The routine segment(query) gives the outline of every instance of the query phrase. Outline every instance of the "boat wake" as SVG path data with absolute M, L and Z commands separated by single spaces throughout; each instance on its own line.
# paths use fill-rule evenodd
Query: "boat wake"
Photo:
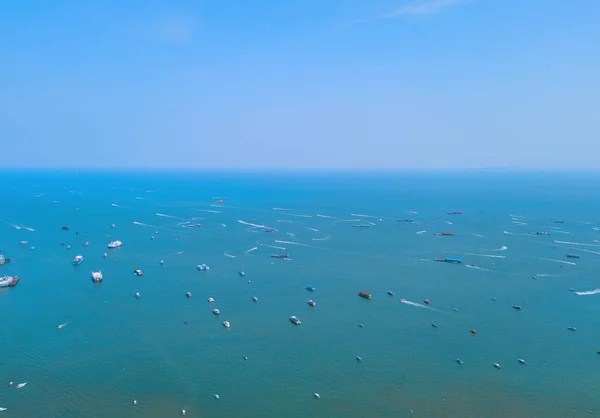
M 472 253 L 465 253 L 465 255 L 478 256 L 483 257 L 494 258 L 505 259 L 506 257 L 507 256 L 497 255 L 484 254 Z
M 238 220 L 238 223 L 256 228 L 261 228 L 274 229 L 276 232 L 276 229 L 263 225 L 251 223 L 252 222 L 247 222 L 242 220 Z
M 198 209 L 195 210 L 208 213 L 213 213 L 218 214 L 221 212 L 217 210 Z
M 312 215 L 304 214 L 297 214 L 287 213 L 283 213 L 280 215 L 295 217 L 307 218 L 311 218 L 313 217 Z
M 280 223 L 293 223 L 293 221 L 291 220 L 278 220 L 275 222 Z
M 236 258 L 236 256 L 229 253 L 229 251 L 226 251 L 222 254 L 225 256 L 231 258 Z
M 315 232 L 320 232 L 318 229 L 309 227 L 305 227 L 305 229 Z
M 331 238 L 329 235 L 324 237 L 318 238 L 312 238 L 313 241 L 322 241 L 329 240 Z
M 170 256 L 174 256 L 184 254 L 184 251 L 179 251 L 181 252 L 178 252 L 166 255 L 167 257 Z
M 181 220 L 186 221 L 186 219 L 184 218 L 179 217 L 171 215 L 159 213 L 156 213 L 156 216 L 164 217 L 169 218 Z
M 551 259 L 543 258 L 539 258 L 539 260 L 548 261 L 565 264 L 572 265 L 576 265 L 576 263 L 575 262 L 571 262 L 562 260 Z
M 22 228 L 28 231 L 32 232 L 36 232 L 36 230 L 32 228 L 22 225 L 21 224 L 21 228 Z
M 523 236 L 528 236 L 531 234 L 521 233 L 515 233 L 504 230 L 503 233 L 508 235 Z
M 432 310 L 437 312 L 444 313 L 444 312 L 438 309 L 422 304 L 410 301 L 403 299 L 401 299 L 400 302 L 411 306 L 418 307 L 424 309 Z
M 422 235 L 428 231 L 425 230 L 420 231 L 416 232 L 417 235 Z
M 275 207 L 273 208 L 272 209 L 272 210 L 277 211 L 291 211 L 295 209 L 283 208 Z
M 254 247 L 252 248 L 251 248 L 245 251 L 245 254 L 250 254 L 252 252 L 257 250 L 258 248 L 259 247 Z
M 446 220 L 444 220 L 444 222 L 450 225 L 453 225 L 453 222 Z
M 579 292 L 574 292 L 575 294 L 579 296 L 592 295 L 599 294 L 600 292 L 600 288 L 594 290 Z
M 294 242 L 288 241 L 278 240 L 274 240 L 274 242 L 282 244 L 294 245 L 315 248 L 307 244 Z
M 340 219 L 338 218 L 326 215 L 318 214 L 316 214 L 316 217 L 324 218 L 329 219 Z
M 479 234 L 474 233 L 470 234 L 476 237 L 483 238 L 484 238 L 484 236 Z
M 583 246 L 600 247 L 600 245 L 596 244 L 582 243 L 576 242 L 572 242 L 555 240 L 553 242 L 561 244 L 574 245 L 579 246 Z M 599 242 L 596 240 L 594 240 L 594 242 Z
M 277 246 L 266 244 L 259 243 L 258 242 L 259 246 L 271 248 L 276 249 L 282 250 L 286 250 L 287 248 L 285 247 Z M 278 242 L 280 241 L 275 241 Z
M 147 224 L 141 222 L 135 221 L 133 221 L 133 224 L 141 226 L 152 227 L 154 226 Z
M 465 267 L 473 269 L 482 271 L 486 271 L 491 272 L 491 270 L 476 266 L 472 265 L 470 265 L 466 264 Z

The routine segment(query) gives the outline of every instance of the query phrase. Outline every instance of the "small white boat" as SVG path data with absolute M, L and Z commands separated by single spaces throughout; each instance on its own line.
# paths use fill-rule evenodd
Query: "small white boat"
M 220 313 L 219 309 L 216 309 L 216 308 L 212 310 L 213 314 L 218 315 L 220 315 Z
M 188 298 L 192 298 L 192 293 L 190 292 L 186 292 L 186 297 Z
M 214 303 L 215 299 L 214 301 L 214 298 L 210 297 L 207 299 L 209 303 Z
M 197 265 L 197 270 L 202 271 L 206 271 L 210 270 L 210 267 L 208 265 L 204 264 L 199 264 L 201 265 Z
M 115 229 L 116 227 L 115 223 L 114 225 L 113 223 L 111 226 L 112 229 Z
M 164 260 L 160 260 L 160 264 L 161 266 L 164 265 Z
M 28 241 L 20 241 L 19 244 L 22 245 L 27 245 L 28 243 Z
M 218 394 L 214 394 L 214 398 L 216 399 L 220 399 L 220 396 Z
M 316 306 L 316 302 L 315 302 L 312 300 L 308 300 L 308 302 L 307 302 L 309 306 L 314 307 Z
M 291 316 L 290 319 L 291 322 L 296 325 L 301 325 L 301 321 L 298 317 L 294 316 Z
M 518 362 L 521 364 L 526 364 L 526 361 L 523 359 L 518 359 Z
M 493 366 L 498 369 L 501 369 L 501 365 L 498 363 L 494 363 Z
M 223 321 L 223 326 L 227 328 L 230 328 L 230 323 L 227 321 Z
M 57 326 L 59 327 L 56 328 L 60 329 L 64 328 L 67 324 L 67 322 L 66 322 L 64 323 L 63 323 Z
M 184 416 L 186 415 L 186 413 L 185 409 L 182 409 L 181 411 L 181 415 Z
M 141 297 L 140 293 L 138 292 L 137 291 L 135 295 L 136 299 L 140 299 Z
M 143 276 L 143 272 L 139 269 L 135 269 L 137 270 L 134 270 L 134 274 L 137 276 L 141 276 L 139 277 Z
M 84 260 L 83 256 L 79 255 L 78 255 L 73 258 L 72 263 L 74 265 L 80 265 Z
M 320 399 L 320 394 L 316 393 L 314 393 L 314 397 L 317 399 Z
M 258 298 L 255 296 L 254 295 L 253 300 L 254 302 L 258 302 Z
M 17 389 L 21 389 L 27 385 L 27 382 L 23 382 L 25 383 L 21 383 L 17 385 Z
M 69 246 L 68 244 L 66 247 L 67 250 L 70 250 L 71 248 L 70 244 Z
M 104 253 L 103 256 L 104 259 L 106 259 L 108 255 L 107 253 Z
M 113 249 L 117 248 L 122 246 L 122 242 L 119 240 L 115 240 L 117 241 L 113 241 L 108 244 L 108 248 Z
M 103 276 L 101 271 L 94 272 L 93 270 L 92 275 L 92 281 L 97 283 L 103 281 Z
M 7 408 L 1 408 L 0 406 L 0 412 L 3 412 L 7 410 Z

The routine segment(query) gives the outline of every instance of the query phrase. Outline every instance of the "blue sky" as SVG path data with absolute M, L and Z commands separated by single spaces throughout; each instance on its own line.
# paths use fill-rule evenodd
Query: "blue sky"
M 345 0 L 45 1 L 0 2 L 0 167 L 60 167 L 299 168 L 457 168 L 486 167 L 559 168 L 599 168 L 600 159 L 600 0 Z

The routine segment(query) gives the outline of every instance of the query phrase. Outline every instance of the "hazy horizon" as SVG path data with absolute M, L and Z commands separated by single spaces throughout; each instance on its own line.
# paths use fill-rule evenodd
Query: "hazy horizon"
M 4 155 L 0 168 L 155 169 L 337 169 L 341 170 L 484 169 L 600 169 L 596 153 L 600 139 L 600 124 L 596 121 L 600 88 L 600 57 L 595 40 L 600 39 L 600 3 L 590 0 L 570 2 L 540 0 L 491 2 L 487 0 L 380 0 L 376 2 L 303 0 L 248 2 L 142 1 L 85 3 L 69 0 L 47 3 L 29 1 L 0 3 L 0 50 L 4 59 L 0 71 L 0 151 Z

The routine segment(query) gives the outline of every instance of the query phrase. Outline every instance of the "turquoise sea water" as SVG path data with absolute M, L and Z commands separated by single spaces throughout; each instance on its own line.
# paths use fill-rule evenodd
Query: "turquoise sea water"
M 99 173 L 3 171 L 0 175 L 0 250 L 14 261 L 0 268 L 0 275 L 18 275 L 22 281 L 14 288 L 0 289 L 0 407 L 6 407 L 5 417 L 170 417 L 185 409 L 188 417 L 285 417 L 578 416 L 600 410 L 597 388 L 600 380 L 600 295 L 575 294 L 600 288 L 599 265 L 600 238 L 598 173 L 423 172 L 419 173 Z M 462 257 L 461 266 L 432 262 L 434 257 Z M 101 268 L 105 282 L 93 285 L 89 274 Z M 118 250 L 107 250 L 107 242 L 118 239 L 125 244 Z M 22 390 L 7 387 L 9 381 L 29 383 Z M 74 268 L 70 260 L 80 253 L 86 260 Z M 288 253 L 292 260 L 271 259 L 273 253 Z M 361 289 L 374 295 L 370 301 L 356 296 Z M 289 323 L 291 314 L 303 320 L 300 327 Z M 212 267 L 207 273 L 195 270 L 201 262 Z M 455 231 L 455 237 L 435 237 L 441 231 Z M 179 224 L 189 221 L 203 226 L 189 229 Z M 277 229 L 269 233 L 248 223 Z M 143 278 L 132 275 L 135 268 L 144 270 Z M 567 252 L 581 255 L 580 259 L 566 259 Z M 306 304 L 309 298 L 317 302 L 315 309 Z M 395 221 L 412 217 L 412 224 Z M 549 230 L 550 235 L 527 234 Z M 230 320 L 230 330 L 220 324 Z M 219 307 L 221 316 L 210 313 Z

